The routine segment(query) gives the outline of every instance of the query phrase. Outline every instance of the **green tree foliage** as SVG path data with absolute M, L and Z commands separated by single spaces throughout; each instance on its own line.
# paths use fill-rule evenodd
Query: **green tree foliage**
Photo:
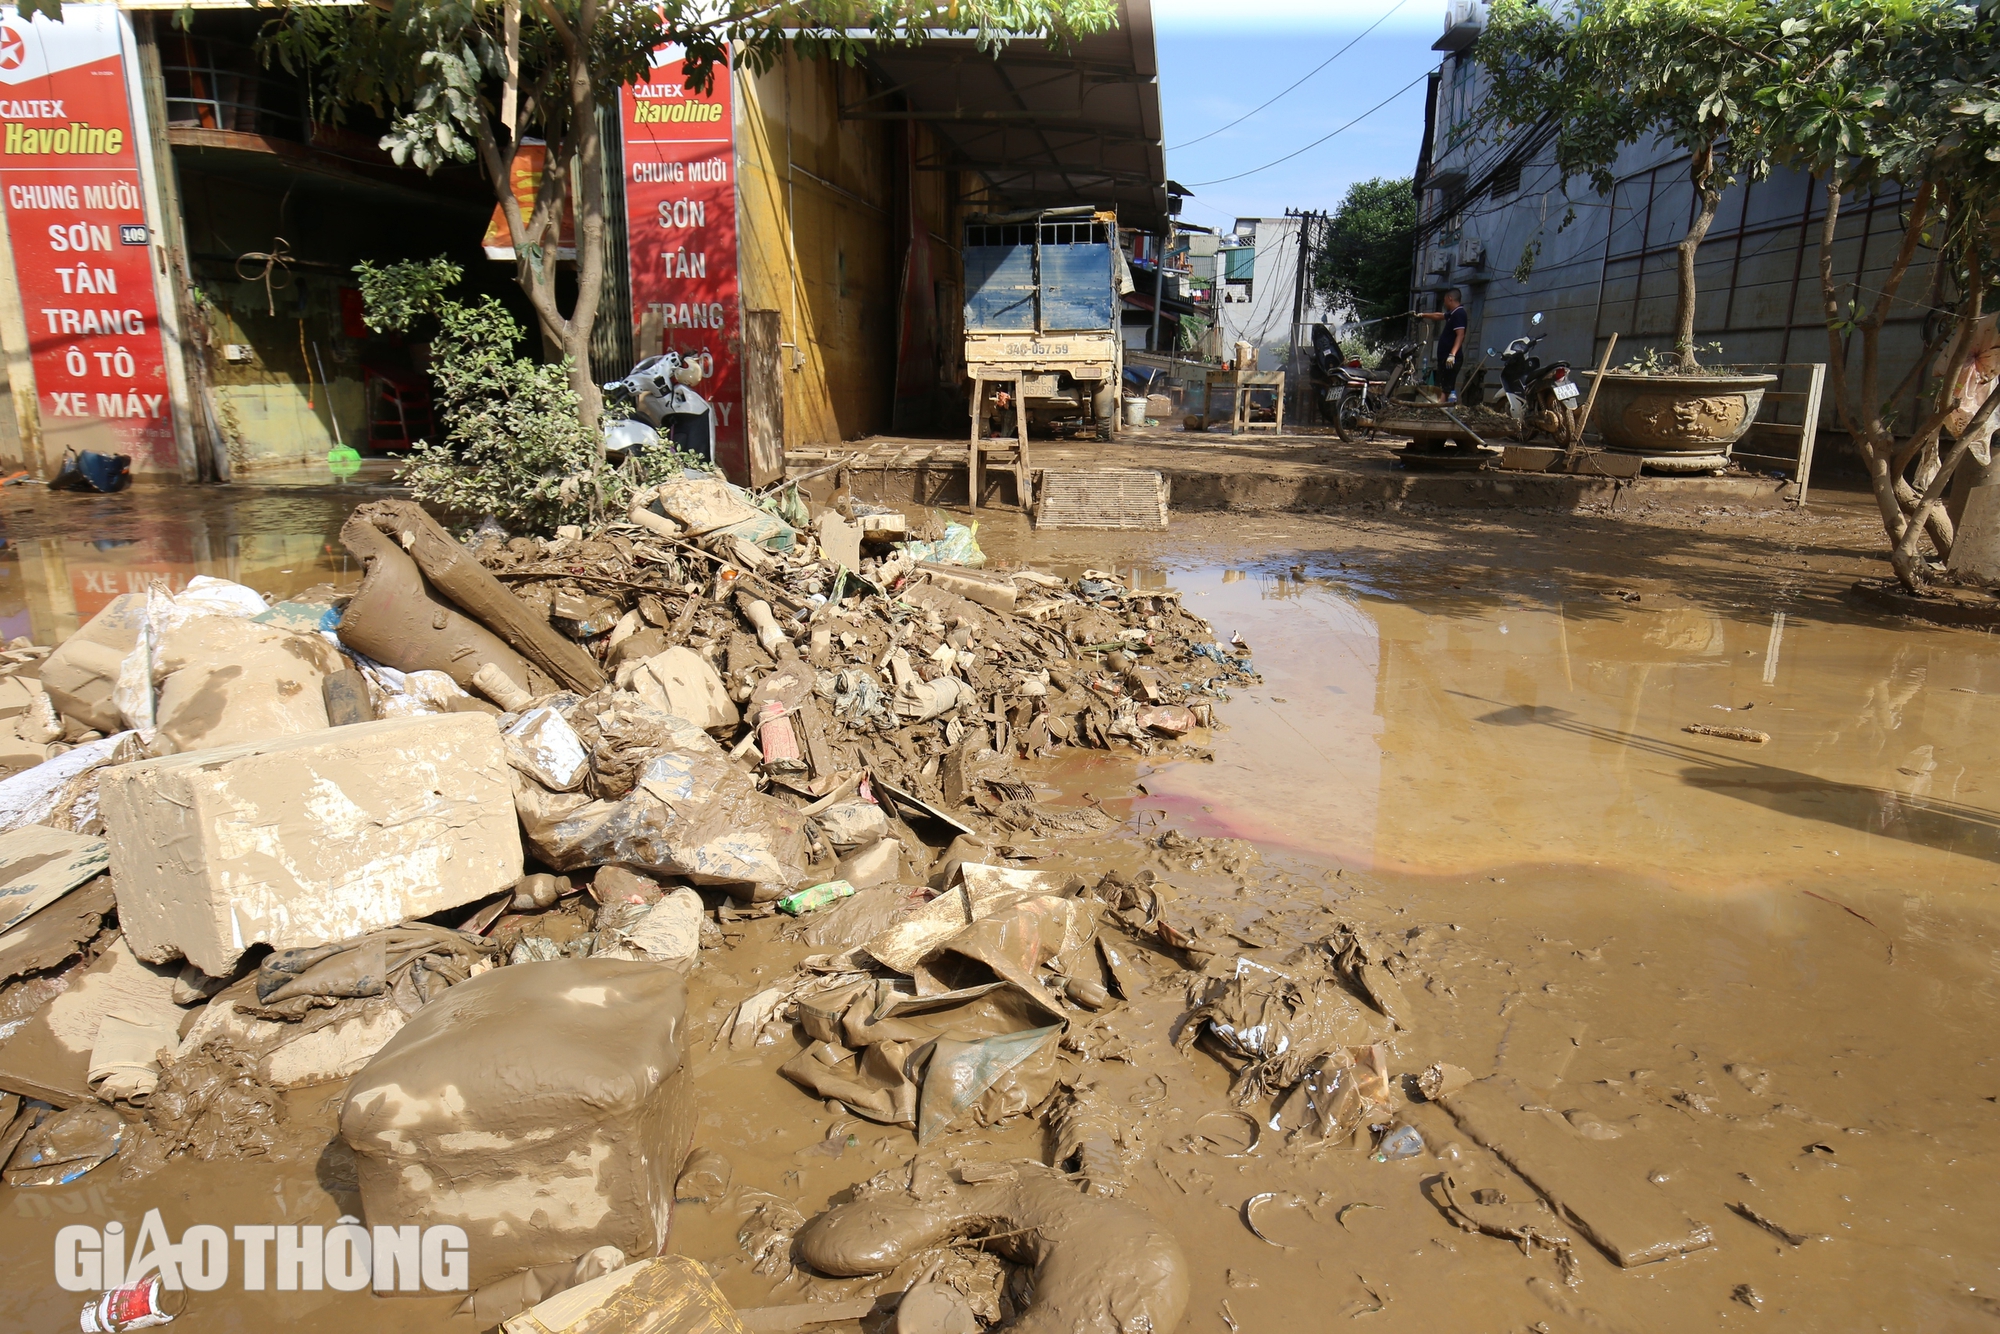
M 426 261 L 403 261 L 379 267 L 364 260 L 354 268 L 363 300 L 365 324 L 376 333 L 404 333 L 428 318 L 436 317 L 445 291 L 463 278 L 462 268 L 442 257 Z
M 337 120 L 344 109 L 363 105 L 392 123 L 381 144 L 397 161 L 432 171 L 448 163 L 478 163 L 493 189 L 517 256 L 517 276 L 547 337 L 568 355 L 578 418 L 594 429 L 601 399 L 589 372 L 588 348 L 606 280 L 604 145 L 596 109 L 614 103 L 619 88 L 644 75 L 654 51 L 669 44 L 684 47 L 697 91 L 708 88 L 726 45 L 737 65 L 761 73 L 789 52 L 853 61 L 874 42 L 915 42 L 934 32 L 973 37 L 988 51 L 1010 40 L 1044 39 L 1061 45 L 1116 23 L 1117 0 L 903 0 L 890 6 L 861 0 L 820 0 L 808 7 L 757 0 L 384 0 L 361 6 L 326 5 L 313 0 L 273 0 L 276 12 L 261 36 L 264 56 L 307 84 L 319 117 Z M 548 145 L 537 202 L 524 216 L 511 186 L 513 147 L 530 136 Z M 574 198 L 577 257 L 575 299 L 566 313 L 558 302 L 555 257 L 563 222 L 561 201 Z
M 1380 321 L 1407 310 L 1410 297 L 1416 221 L 1416 201 L 1410 177 L 1397 179 L 1377 178 L 1352 184 L 1330 221 L 1327 244 L 1319 257 L 1314 277 L 1318 292 L 1332 304 L 1346 306 L 1360 321 Z M 1369 323 L 1360 335 L 1372 347 L 1388 341 L 1392 323 Z
M 1755 96 L 1770 74 L 1758 49 L 1777 36 L 1776 8 L 1767 0 L 1578 0 L 1550 7 L 1535 0 L 1495 0 L 1477 50 L 1490 84 L 1481 112 L 1483 128 L 1505 135 L 1544 122 L 1556 126 L 1555 159 L 1565 181 L 1582 177 L 1601 195 L 1610 194 L 1614 159 L 1624 146 L 1654 138 L 1666 139 L 1689 153 L 1689 179 L 1699 201 L 1691 225 L 1679 245 L 1674 345 L 1678 370 L 1695 371 L 1695 257 L 1727 187 L 1737 178 L 1761 176 L 1770 165 L 1762 105 Z
M 560 524 L 589 522 L 624 509 L 633 490 L 672 471 L 705 464 L 668 448 L 655 449 L 614 469 L 603 460 L 594 434 L 579 420 L 568 364 L 542 364 L 519 355 L 524 330 L 496 299 L 484 295 L 468 305 L 444 294 L 461 276 L 457 267 L 442 258 L 377 266 L 364 262 L 356 268 L 367 324 L 379 332 L 431 331 L 431 372 L 443 437 L 416 443 L 398 475 L 420 502 L 467 517 L 491 515 L 512 528 L 549 532 Z
M 1952 393 L 2000 277 L 2000 0 L 1578 0 L 1555 11 L 1526 0 L 1497 0 L 1479 49 L 1494 89 L 1485 116 L 1494 129 L 1553 122 L 1558 166 L 1608 194 L 1611 164 L 1622 145 L 1659 135 L 1687 150 L 1700 208 L 1681 249 L 1676 349 L 1684 368 L 1694 365 L 1693 256 L 1731 176 L 1755 175 L 1779 160 L 1813 173 L 1824 192 L 1818 262 L 1831 394 L 1837 415 L 1867 467 L 1898 576 L 1914 591 L 1926 580 L 1925 540 L 1946 559 L 1956 534 L 1940 503 L 1959 461 L 2000 407 L 1996 392 L 1946 448 L 1940 435 L 1955 406 Z M 1889 270 L 1865 285 L 1840 267 L 1837 233 L 1843 209 L 1884 192 L 1899 200 L 1902 231 Z M 1949 313 L 1898 385 L 1885 382 L 1880 336 L 1892 312 L 1915 308 Z M 1895 406 L 1914 394 L 1926 402 L 1917 420 L 1898 423 Z M 1905 294 L 1913 268 L 1930 269 L 1930 291 Z

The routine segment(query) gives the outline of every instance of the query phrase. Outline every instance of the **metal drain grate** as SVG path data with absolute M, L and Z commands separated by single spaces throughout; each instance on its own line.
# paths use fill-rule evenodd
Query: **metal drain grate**
M 1034 523 L 1036 528 L 1082 528 L 1160 530 L 1168 526 L 1168 483 L 1159 471 L 1136 469 L 1050 470 L 1042 470 L 1036 496 Z

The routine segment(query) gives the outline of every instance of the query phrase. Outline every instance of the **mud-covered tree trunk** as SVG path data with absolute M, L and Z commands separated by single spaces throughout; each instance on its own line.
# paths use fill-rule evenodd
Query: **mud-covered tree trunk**
M 1682 371 L 1691 371 L 1697 368 L 1694 346 L 1697 292 L 1695 270 L 1697 254 L 1718 212 L 1721 194 L 1715 183 L 1714 145 L 1712 141 L 1691 156 L 1690 179 L 1699 200 L 1699 209 L 1688 231 L 1678 245 L 1678 286 L 1675 319 L 1675 353 Z

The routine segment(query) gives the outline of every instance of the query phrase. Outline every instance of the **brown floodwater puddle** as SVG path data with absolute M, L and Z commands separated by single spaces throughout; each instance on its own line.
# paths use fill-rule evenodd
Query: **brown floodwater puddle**
M 1401 1098 L 1426 1152 L 1390 1163 L 1353 1150 L 1295 1150 L 1254 1103 L 1259 1139 L 1228 1116 L 1231 1067 L 1203 1049 L 1171 1045 L 1192 976 L 1155 959 L 1153 988 L 1104 1020 L 1088 1070 L 1130 1113 L 1127 1194 L 1175 1232 L 1192 1263 L 1186 1331 L 1326 1327 L 1595 1330 L 1711 1328 L 1761 1320 L 1807 1329 L 1984 1329 L 2000 1314 L 2000 1203 L 1985 1186 L 2000 1162 L 2000 1067 L 1994 1066 L 1996 821 L 1986 768 L 2000 724 L 2000 649 L 1988 639 L 1833 615 L 1650 591 L 1634 603 L 1536 576 L 1468 595 L 1446 550 L 1390 582 L 1299 542 L 1233 569 L 1162 536 L 1040 539 L 989 519 L 988 550 L 1136 572 L 1253 647 L 1263 681 L 1233 690 L 1205 763 L 1073 754 L 1033 775 L 1070 801 L 1095 800 L 1128 823 L 1108 836 L 1044 847 L 1050 863 L 1088 870 L 1150 866 L 1179 890 L 1184 915 L 1237 929 L 1248 954 L 1271 959 L 1344 918 L 1394 934 L 1411 961 L 1409 1029 L 1392 1039 L 1398 1079 L 1439 1060 L 1505 1079 L 1541 1138 L 1487 1146 L 1435 1105 Z M 737 999 L 784 979 L 805 947 L 776 941 L 768 921 L 704 962 L 689 986 L 701 1144 L 731 1161 L 730 1194 L 677 1212 L 673 1249 L 708 1262 L 741 1306 L 851 1295 L 865 1285 L 755 1269 L 745 1247 L 758 1205 L 782 1202 L 811 1217 L 860 1180 L 903 1169 L 918 1149 L 910 1133 L 832 1112 L 776 1074 L 794 1041 L 734 1053 L 709 1041 Z M 168 1225 L 333 1221 L 358 1206 L 339 1156 L 321 1153 L 337 1088 L 294 1094 L 300 1148 L 284 1160 L 186 1165 L 128 1182 L 108 1166 L 66 1189 L 0 1190 L 1 1324 L 66 1329 L 81 1302 L 52 1283 L 54 1229 L 160 1209 Z M 1663 1217 L 1707 1228 L 1713 1243 L 1683 1257 L 1620 1270 L 1564 1219 L 1578 1262 L 1573 1286 L 1549 1252 L 1458 1229 L 1439 1203 L 1439 1179 L 1532 1205 L 1524 1171 L 1593 1226 L 1640 1233 Z M 442 1299 L 226 1291 L 193 1295 L 181 1325 L 205 1331 L 469 1328 Z M 338 574 L 338 506 L 262 528 L 248 510 L 214 520 L 235 548 L 183 563 L 281 593 Z M 1042 1128 L 1022 1119 L 1000 1129 L 952 1131 L 940 1151 L 966 1161 L 1047 1157 Z M 1773 738 L 1761 747 L 1684 733 L 1686 724 L 1756 728 Z M 1167 829 L 1242 843 L 1160 847 Z M 5 585 L 0 617 L 40 613 Z
M 1236 691 L 1210 767 L 1170 769 L 1148 782 L 1157 802 L 1190 828 L 1328 856 L 1348 866 L 1435 875 L 1488 875 L 1512 862 L 1628 870 L 1685 892 L 1735 894 L 1766 886 L 1905 883 L 1945 892 L 1989 889 L 2000 877 L 2000 783 L 1980 760 L 2000 737 L 2000 645 L 1985 635 L 1798 618 L 1782 608 L 1717 611 L 1688 598 L 1556 600 L 1516 594 L 1445 608 L 1379 597 L 1341 577 L 1278 567 L 1232 578 L 1233 570 L 1188 570 L 1172 575 L 1192 609 L 1253 645 L 1264 683 Z M 1757 730 L 1771 739 L 1763 745 L 1687 733 L 1687 725 Z

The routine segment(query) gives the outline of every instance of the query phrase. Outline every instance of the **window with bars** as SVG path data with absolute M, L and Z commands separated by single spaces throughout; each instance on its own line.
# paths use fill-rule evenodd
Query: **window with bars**
M 1492 199 L 1499 200 L 1511 197 L 1519 192 L 1521 184 L 1522 168 L 1518 162 L 1505 164 L 1496 169 L 1492 179 L 1489 194 Z
M 304 141 L 305 115 L 298 85 L 269 77 L 250 47 L 175 31 L 162 45 L 161 56 L 169 128 L 196 128 L 233 131 Z

